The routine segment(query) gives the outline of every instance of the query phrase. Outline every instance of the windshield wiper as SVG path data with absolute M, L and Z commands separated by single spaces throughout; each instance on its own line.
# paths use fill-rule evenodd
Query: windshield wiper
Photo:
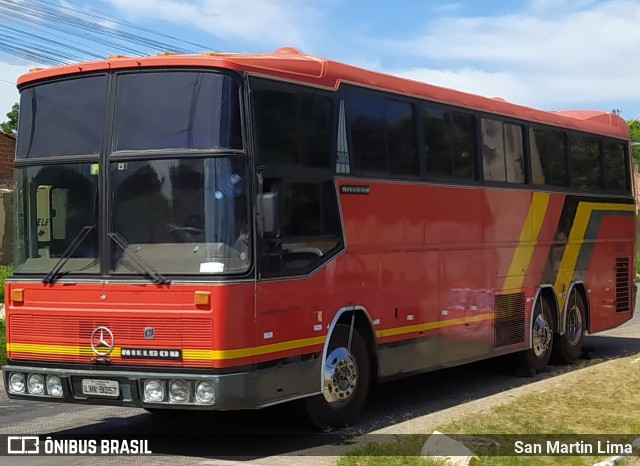
M 95 228 L 95 224 L 93 225 L 85 225 L 76 236 L 66 249 L 48 274 L 43 278 L 43 283 L 52 283 L 61 275 L 60 271 L 69 259 L 85 240 L 91 231 Z
M 170 280 L 166 278 L 159 272 L 146 262 L 131 248 L 129 243 L 117 232 L 108 233 L 109 238 L 113 240 L 123 251 L 124 255 L 128 253 L 135 264 L 139 267 L 156 283 L 162 285 L 170 283 Z

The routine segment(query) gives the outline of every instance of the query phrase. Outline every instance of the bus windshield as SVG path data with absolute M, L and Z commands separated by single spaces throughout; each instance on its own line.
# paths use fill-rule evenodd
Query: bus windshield
M 16 154 L 16 193 L 17 231 L 15 273 L 45 274 L 47 283 L 64 274 L 110 274 L 147 275 L 162 283 L 166 274 L 231 274 L 245 272 L 249 267 L 249 204 L 246 186 L 248 167 L 243 150 L 240 109 L 240 89 L 235 78 L 212 70 L 123 70 L 41 83 L 21 90 L 20 134 Z
M 237 273 L 245 271 L 249 264 L 248 225 L 248 199 L 246 191 L 246 160 L 243 156 L 226 157 L 187 159 L 161 159 L 141 161 L 119 162 L 111 164 L 113 229 L 125 242 L 126 247 L 112 242 L 112 269 L 114 273 L 141 273 L 139 258 L 161 274 Z

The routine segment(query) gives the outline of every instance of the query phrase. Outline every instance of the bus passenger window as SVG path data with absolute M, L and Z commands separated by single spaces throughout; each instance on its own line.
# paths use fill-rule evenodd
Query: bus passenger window
M 427 175 L 438 177 L 467 180 L 476 180 L 476 130 L 475 115 L 466 113 L 445 110 L 438 108 L 425 106 L 423 110 L 424 142 L 427 160 Z
M 414 108 L 412 104 L 393 99 L 356 92 L 350 92 L 347 97 L 347 115 L 350 138 L 350 148 L 354 156 L 356 167 L 362 171 L 385 175 L 406 175 L 415 177 L 419 176 L 419 164 L 417 152 L 416 122 Z
M 524 153 L 522 129 L 521 125 L 487 119 L 482 119 L 481 123 L 482 133 L 482 152 L 484 179 L 490 181 L 497 181 L 513 183 L 525 183 L 524 166 Z
M 572 169 L 571 178 L 571 187 L 576 188 L 595 190 L 602 190 L 603 185 L 600 156 L 600 142 L 596 137 L 580 136 L 574 136 L 571 138 L 570 149 L 571 165 Z
M 567 173 L 566 140 L 565 133 L 547 128 L 543 129 L 532 129 L 530 131 L 530 147 L 532 175 L 532 180 L 535 185 L 545 185 L 562 187 L 567 186 Z
M 629 186 L 629 178 L 627 175 L 627 165 L 625 151 L 625 147 L 622 143 L 612 142 L 608 142 L 605 146 L 604 160 L 605 170 L 605 177 L 606 187 L 609 192 L 620 193 L 627 193 L 630 191 Z

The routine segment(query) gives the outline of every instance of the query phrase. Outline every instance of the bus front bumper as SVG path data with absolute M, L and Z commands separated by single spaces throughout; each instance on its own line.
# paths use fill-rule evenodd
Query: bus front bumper
M 17 365 L 2 366 L 5 388 L 9 398 L 39 400 L 39 401 L 121 406 L 162 409 L 223 410 L 254 409 L 313 394 L 309 389 L 295 392 L 279 389 L 273 385 L 274 375 L 272 371 L 261 371 L 214 375 L 205 375 L 189 373 L 174 373 L 104 370 L 43 368 Z

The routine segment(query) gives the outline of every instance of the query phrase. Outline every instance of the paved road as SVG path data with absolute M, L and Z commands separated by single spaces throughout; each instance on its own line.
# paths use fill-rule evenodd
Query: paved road
M 334 445 L 337 439 L 348 437 L 351 433 L 343 431 L 330 434 L 310 432 L 296 422 L 297 405 L 278 406 L 258 411 L 198 414 L 175 418 L 162 418 L 137 409 L 26 402 L 7 399 L 4 388 L 0 388 L 0 434 L 46 435 L 61 434 L 108 436 L 123 434 L 134 436 L 162 435 L 163 442 L 154 448 L 154 453 L 171 456 L 170 462 L 178 464 L 230 464 L 231 460 L 240 461 L 245 465 L 260 464 L 308 464 L 310 459 L 299 455 L 322 455 L 339 453 L 340 449 Z M 549 372 L 529 378 L 516 376 L 504 369 L 504 360 L 492 360 L 417 376 L 375 387 L 360 423 L 351 430 L 357 432 L 374 432 L 405 421 L 456 406 L 466 401 L 479 399 L 563 373 L 572 369 L 565 367 L 554 368 Z M 636 308 L 635 318 L 618 329 L 587 337 L 585 345 L 593 350 L 593 358 L 589 364 L 640 352 L 640 309 Z M 88 464 L 87 458 L 42 457 L 21 459 L 0 457 L 0 464 L 24 464 L 47 465 Z M 128 457 L 126 464 L 166 464 L 167 459 L 160 457 Z M 89 461 L 95 465 L 120 463 L 123 459 L 114 457 L 94 457 Z M 312 459 L 315 464 L 327 464 L 333 460 L 327 456 Z

